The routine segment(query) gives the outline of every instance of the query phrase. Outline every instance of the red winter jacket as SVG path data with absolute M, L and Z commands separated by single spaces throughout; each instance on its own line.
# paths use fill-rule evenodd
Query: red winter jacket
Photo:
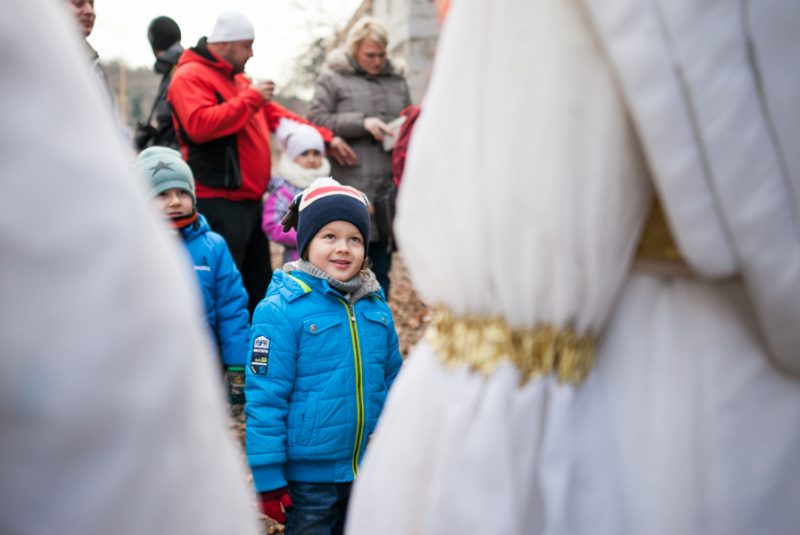
M 409 106 L 401 112 L 400 116 L 406 116 L 406 120 L 400 127 L 395 143 L 392 154 L 392 171 L 395 184 L 399 187 L 404 171 L 405 163 L 408 147 L 413 129 L 421 111 L 421 106 Z
M 257 90 L 250 87 L 251 83 L 243 74 L 232 75 L 232 67 L 209 49 L 203 37 L 197 47 L 186 50 L 181 57 L 172 79 L 167 98 L 173 109 L 173 120 L 183 156 L 192 169 L 195 176 L 197 198 L 223 197 L 232 200 L 259 200 L 265 192 L 271 175 L 270 132 L 277 129 L 281 117 L 308 124 L 304 119 L 272 101 L 266 103 Z M 327 143 L 333 138 L 333 132 L 324 128 L 315 126 Z

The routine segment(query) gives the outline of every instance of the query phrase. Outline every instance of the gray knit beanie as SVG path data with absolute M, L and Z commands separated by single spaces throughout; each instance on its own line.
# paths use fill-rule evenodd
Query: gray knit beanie
M 194 206 L 195 202 L 194 180 L 191 168 L 184 162 L 180 152 L 166 147 L 157 146 L 148 148 L 140 153 L 134 167 L 134 171 L 136 175 L 147 181 L 150 187 L 150 192 L 153 197 L 169 189 L 178 188 L 187 191 L 191 194 Z

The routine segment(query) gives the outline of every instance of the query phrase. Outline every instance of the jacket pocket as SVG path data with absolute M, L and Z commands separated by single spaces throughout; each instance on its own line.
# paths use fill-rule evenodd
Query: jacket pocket
M 317 317 L 303 321 L 303 329 L 305 333 L 314 337 L 318 336 L 332 328 L 339 326 L 342 322 L 341 318 L 337 316 L 331 317 L 326 317 Z
M 317 316 L 303 321 L 303 331 L 301 345 L 301 357 L 309 358 L 313 362 L 324 361 L 341 357 L 345 347 L 345 342 L 349 343 L 350 337 L 349 331 L 344 335 L 343 330 L 347 329 L 343 324 L 344 320 L 339 316 Z
M 361 312 L 368 321 L 369 330 L 365 333 L 370 339 L 370 351 L 379 363 L 384 364 L 387 358 L 389 336 L 390 318 L 389 312 L 382 310 L 366 310 Z
M 237 137 L 236 133 L 209 141 L 205 143 L 196 143 L 188 136 L 178 118 L 178 135 L 187 147 L 187 163 L 192 170 L 195 181 L 209 187 L 233 190 L 238 189 L 242 184 Z M 220 93 L 214 92 L 218 104 L 223 104 L 225 100 Z
M 226 152 L 224 178 L 224 187 L 227 189 L 238 189 L 242 184 L 242 177 L 239 164 L 238 148 L 238 144 L 235 137 L 225 148 Z
M 308 397 L 302 410 L 300 417 L 299 427 L 297 435 L 297 444 L 305 446 L 308 444 L 314 428 L 314 424 L 316 416 L 319 394 L 318 392 L 311 392 Z
M 389 312 L 382 310 L 365 310 L 361 312 L 364 316 L 366 318 L 372 322 L 379 324 L 388 329 L 390 318 Z

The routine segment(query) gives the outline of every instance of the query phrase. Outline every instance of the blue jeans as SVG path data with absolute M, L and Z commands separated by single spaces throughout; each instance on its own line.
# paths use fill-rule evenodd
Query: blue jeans
M 294 482 L 289 481 L 287 485 L 293 507 L 287 512 L 286 535 L 342 535 L 350 491 L 352 483 L 316 483 Z

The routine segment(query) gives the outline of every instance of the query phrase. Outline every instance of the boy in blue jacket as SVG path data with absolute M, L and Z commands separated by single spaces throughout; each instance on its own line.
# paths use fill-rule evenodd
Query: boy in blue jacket
M 247 418 L 246 449 L 261 512 L 282 523 L 286 522 L 286 534 L 342 534 L 350 488 L 382 409 L 388 391 L 402 364 L 394 322 L 383 291 L 367 265 L 366 255 L 370 230 L 369 202 L 362 193 L 328 178 L 321 178 L 295 198 L 284 221 L 286 230 L 296 226 L 298 251 L 301 259 L 275 271 L 267 294 L 254 313 L 246 373 Z
M 206 322 L 215 340 L 224 370 L 224 377 L 227 385 L 231 415 L 236 416 L 242 413 L 244 404 L 244 368 L 248 350 L 249 328 L 248 297 L 239 272 L 232 258 L 224 238 L 211 230 L 204 217 L 196 211 L 193 174 L 190 168 L 183 160 L 179 152 L 165 147 L 152 147 L 141 152 L 134 167 L 134 171 L 149 183 L 154 206 L 169 219 L 173 228 L 181 237 L 193 261 L 194 267 L 203 295 L 206 314 Z

